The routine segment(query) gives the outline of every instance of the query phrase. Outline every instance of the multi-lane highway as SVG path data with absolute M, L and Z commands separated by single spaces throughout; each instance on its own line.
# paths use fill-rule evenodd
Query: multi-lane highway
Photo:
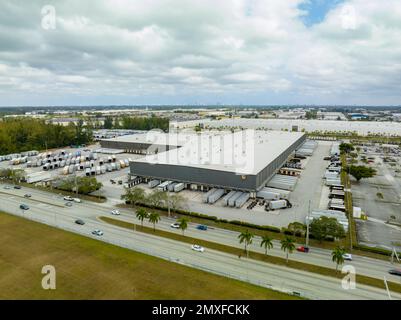
M 204 253 L 193 252 L 188 244 L 117 227 L 98 220 L 99 216 L 109 215 L 112 208 L 105 204 L 97 204 L 89 202 L 74 203 L 72 207 L 66 207 L 64 201 L 61 196 L 31 189 L 24 188 L 20 190 L 2 188 L 0 190 L 0 210 L 42 222 L 47 224 L 92 237 L 91 232 L 95 229 L 100 229 L 105 232 L 103 236 L 97 239 L 115 244 L 204 270 L 224 275 L 265 286 L 270 286 L 282 290 L 296 291 L 309 298 L 320 299 L 388 299 L 387 293 L 383 290 L 358 284 L 356 290 L 346 290 L 342 288 L 340 280 L 315 274 L 243 258 L 206 248 Z M 357 272 L 379 278 L 386 276 L 388 280 L 396 282 L 401 280 L 394 276 L 390 276 L 387 272 L 392 266 L 389 262 L 357 256 L 351 264 L 355 267 Z M 210 229 L 206 231 L 197 230 L 194 225 L 189 225 L 186 235 L 233 246 L 239 246 L 236 232 L 219 229 Z M 330 258 L 330 251 L 313 248 L 310 254 L 294 253 L 291 258 L 302 261 L 331 267 L 335 267 Z M 165 218 L 156 227 L 175 232 L 179 232 L 170 228 L 170 224 L 173 220 Z M 134 222 L 136 218 L 126 209 L 118 218 L 127 221 Z M 283 256 L 279 244 L 275 241 L 275 248 L 269 254 Z M 265 252 L 259 245 L 260 240 L 256 239 L 251 249 L 260 252 Z M 30 205 L 30 210 L 24 212 L 18 207 L 22 202 Z M 79 218 L 87 223 L 83 226 L 76 225 L 74 221 Z M 31 199 L 22 198 L 25 193 L 33 194 Z M 401 295 L 392 293 L 392 298 L 401 299 Z

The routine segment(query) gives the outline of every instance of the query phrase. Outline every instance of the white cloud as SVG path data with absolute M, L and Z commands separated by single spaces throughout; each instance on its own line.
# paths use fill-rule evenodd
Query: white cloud
M 257 100 L 260 104 L 285 103 L 290 94 L 296 102 L 336 103 L 349 104 L 360 103 L 399 104 L 401 92 L 401 2 L 397 0 L 348 0 L 331 10 L 322 23 L 309 27 L 304 26 L 301 18 L 304 13 L 297 7 L 303 0 L 228 0 L 220 1 L 141 0 L 96 1 L 53 1 L 57 16 L 55 31 L 41 29 L 40 7 L 48 3 L 31 2 L 22 6 L 11 0 L 3 0 L 0 5 L 0 91 L 7 99 L 0 100 L 0 105 L 36 102 L 46 104 L 49 96 L 56 104 L 83 103 L 97 97 L 100 103 L 103 97 L 117 96 L 115 103 L 122 101 L 143 102 L 163 102 L 163 96 L 176 97 L 176 101 L 193 101 L 191 96 L 206 103 L 219 101 L 233 103 L 228 97 L 232 96 L 246 102 L 249 94 L 262 95 L 267 100 Z

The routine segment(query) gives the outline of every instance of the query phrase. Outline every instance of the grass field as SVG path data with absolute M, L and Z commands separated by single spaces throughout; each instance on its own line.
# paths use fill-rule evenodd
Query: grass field
M 297 299 L 297 298 L 245 283 L 179 265 L 146 255 L 36 223 L 2 213 L 0 213 L 0 299 Z M 44 290 L 41 286 L 42 277 L 41 270 L 44 265 L 54 265 L 57 273 L 57 290 Z

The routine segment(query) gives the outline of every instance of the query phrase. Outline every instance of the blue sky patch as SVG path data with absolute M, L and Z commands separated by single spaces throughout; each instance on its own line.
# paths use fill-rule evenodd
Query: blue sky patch
M 307 13 L 302 19 L 304 23 L 308 27 L 319 23 L 323 21 L 329 11 L 346 0 L 308 0 L 299 6 L 299 8 L 307 12 Z

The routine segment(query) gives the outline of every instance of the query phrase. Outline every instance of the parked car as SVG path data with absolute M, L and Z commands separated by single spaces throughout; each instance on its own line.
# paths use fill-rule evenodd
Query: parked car
M 308 248 L 310 247 L 300 246 L 299 248 L 298 246 L 296 250 L 300 252 L 308 253 L 310 249 Z
M 25 194 L 24 196 L 25 198 L 29 198 L 33 196 L 30 194 Z
M 74 221 L 76 222 L 75 223 L 79 225 L 84 225 L 85 223 L 83 220 L 79 219 Z
M 175 222 L 177 223 L 173 223 L 170 225 L 172 228 L 179 229 L 180 227 L 179 223 Z
M 111 214 L 114 215 L 120 215 L 120 214 L 119 210 L 115 209 L 111 211 Z
M 197 225 L 196 229 L 201 230 L 202 230 L 206 231 L 208 228 L 206 225 Z
M 401 276 L 401 269 L 392 269 L 388 271 L 388 273 L 394 275 Z
M 343 256 L 344 260 L 351 261 L 352 261 L 352 255 L 348 253 L 347 253 L 343 254 Z
M 14 189 L 21 189 L 22 187 L 18 185 L 16 185 L 15 184 Z
M 21 204 L 20 207 L 20 209 L 25 210 L 29 210 L 29 206 L 25 204 Z
M 204 252 L 204 248 L 201 246 L 197 245 L 193 245 L 192 244 L 191 249 L 198 252 Z
M 9 186 L 5 186 L 4 189 L 11 189 L 11 187 Z
M 73 198 L 73 201 L 77 203 L 81 203 L 82 202 L 81 199 L 77 198 Z
M 67 201 L 73 201 L 73 198 L 69 196 L 64 196 L 64 198 L 63 199 Z
M 103 232 L 101 230 L 97 229 L 93 231 L 92 234 L 98 236 L 102 236 L 103 234 Z

